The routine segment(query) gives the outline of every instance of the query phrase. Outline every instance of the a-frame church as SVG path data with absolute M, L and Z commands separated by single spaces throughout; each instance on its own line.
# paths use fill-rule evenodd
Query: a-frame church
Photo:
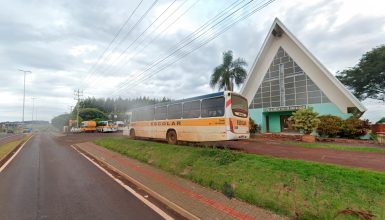
M 294 111 L 311 106 L 317 112 L 321 115 L 325 115 L 329 114 L 338 116 L 345 119 L 352 115 L 352 111 L 365 112 L 366 108 L 346 89 L 343 84 L 325 68 L 283 24 L 280 20 L 276 18 L 271 27 L 259 53 L 241 90 L 241 94 L 248 99 L 250 116 L 257 124 L 261 126 L 262 132 L 293 132 L 292 123 L 289 118 Z

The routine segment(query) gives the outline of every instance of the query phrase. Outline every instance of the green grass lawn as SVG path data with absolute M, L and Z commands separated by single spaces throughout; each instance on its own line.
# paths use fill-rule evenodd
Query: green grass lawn
M 4 159 L 2 158 L 4 157 L 15 148 L 23 141 L 27 140 L 29 137 L 29 135 L 25 137 L 21 140 L 11 142 L 6 144 L 0 145 L 0 160 Z
M 170 145 L 158 143 L 134 140 L 130 140 L 126 138 L 105 138 L 94 141 L 94 143 L 132 158 L 134 158 L 207 187 L 223 192 L 225 187 L 227 195 L 233 193 L 236 198 L 293 218 L 298 215 L 300 219 L 333 219 L 337 212 L 350 208 L 356 211 L 361 211 L 373 213 L 377 219 L 385 219 L 385 173 L 357 169 L 347 168 L 331 165 L 294 160 L 282 159 L 265 156 L 260 156 L 227 150 Z M 354 216 L 341 215 L 336 219 L 355 219 Z
M 383 149 L 375 147 L 359 146 L 355 146 L 339 144 L 325 143 L 308 143 L 292 141 L 285 141 L 284 143 L 286 144 L 303 147 L 314 148 L 322 148 L 338 150 L 345 151 L 357 151 L 366 152 L 381 153 L 385 153 L 385 148 Z

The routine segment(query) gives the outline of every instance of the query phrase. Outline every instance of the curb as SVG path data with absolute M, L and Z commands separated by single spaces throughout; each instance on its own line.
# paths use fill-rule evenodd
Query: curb
M 71 145 L 76 148 L 79 151 L 91 159 L 96 161 L 99 163 L 103 164 L 109 168 L 110 169 L 116 172 L 130 182 L 139 188 L 143 189 L 144 191 L 170 208 L 182 216 L 188 219 L 196 220 L 200 219 L 200 218 L 189 212 L 173 202 L 164 197 L 158 193 L 152 190 L 138 181 L 124 173 L 118 169 L 108 163 L 107 162 L 94 157 L 84 150 L 79 147 L 75 144 Z

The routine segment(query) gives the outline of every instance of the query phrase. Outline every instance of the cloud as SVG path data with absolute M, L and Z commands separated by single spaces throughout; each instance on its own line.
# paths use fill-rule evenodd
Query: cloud
M 355 65 L 363 53 L 385 42 L 385 15 L 382 1 L 352 2 L 347 0 L 285 1 L 276 1 L 251 17 L 237 24 L 211 42 L 180 60 L 174 63 L 182 55 L 197 47 L 211 35 L 206 34 L 150 70 L 146 71 L 155 62 L 165 57 L 178 47 L 178 43 L 230 4 L 216 1 L 199 1 L 191 0 L 182 5 L 182 1 L 176 3 L 133 45 L 133 41 L 173 2 L 168 0 L 161 0 L 137 26 L 133 28 L 138 19 L 151 5 L 153 1 L 144 1 L 122 31 L 110 49 L 115 48 L 111 56 L 106 52 L 107 59 L 98 59 L 114 37 L 116 33 L 137 5 L 140 0 L 129 1 L 119 0 L 111 2 L 99 0 L 69 1 L 46 0 L 40 1 L 38 8 L 35 2 L 27 2 L 18 0 L 5 2 L 0 9 L 0 83 L 0 121 L 9 120 L 20 120 L 23 89 L 23 74 L 16 69 L 32 70 L 32 73 L 27 75 L 26 86 L 27 101 L 32 96 L 38 97 L 39 119 L 47 120 L 68 110 L 68 105 L 74 105 L 73 90 L 78 88 L 85 89 L 85 96 L 105 97 L 112 96 L 132 97 L 144 96 L 161 97 L 165 96 L 176 99 L 205 94 L 216 91 L 207 84 L 213 69 L 222 62 L 222 51 L 233 50 L 235 57 L 243 57 L 248 63 L 250 68 L 275 17 L 279 17 L 283 22 L 314 55 L 332 72 Z M 375 112 L 371 109 L 379 107 L 375 105 L 368 105 L 369 110 L 365 115 L 374 120 L 385 112 Z M 185 10 L 186 12 L 177 22 L 172 24 Z M 170 19 L 157 28 L 168 15 Z M 119 90 L 122 82 L 126 82 L 127 86 Z M 216 29 L 212 28 L 209 33 L 213 33 Z M 180 9 L 171 14 L 180 5 Z M 170 24 L 170 28 L 162 32 Z M 152 43 L 143 48 L 153 39 Z M 126 53 L 120 55 L 127 48 Z M 215 28 L 222 27 L 223 23 Z

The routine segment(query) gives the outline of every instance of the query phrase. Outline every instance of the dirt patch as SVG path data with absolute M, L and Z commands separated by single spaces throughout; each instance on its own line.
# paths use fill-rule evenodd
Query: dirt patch
M 239 150 L 244 152 L 262 155 L 267 155 L 277 157 L 302 160 L 341 165 L 358 168 L 363 168 L 372 170 L 385 172 L 385 155 L 377 153 L 352 151 L 343 151 L 321 148 L 309 148 L 282 144 L 278 142 L 252 141 L 244 140 L 246 141 L 231 141 L 215 142 L 215 144 L 225 146 L 231 149 Z

